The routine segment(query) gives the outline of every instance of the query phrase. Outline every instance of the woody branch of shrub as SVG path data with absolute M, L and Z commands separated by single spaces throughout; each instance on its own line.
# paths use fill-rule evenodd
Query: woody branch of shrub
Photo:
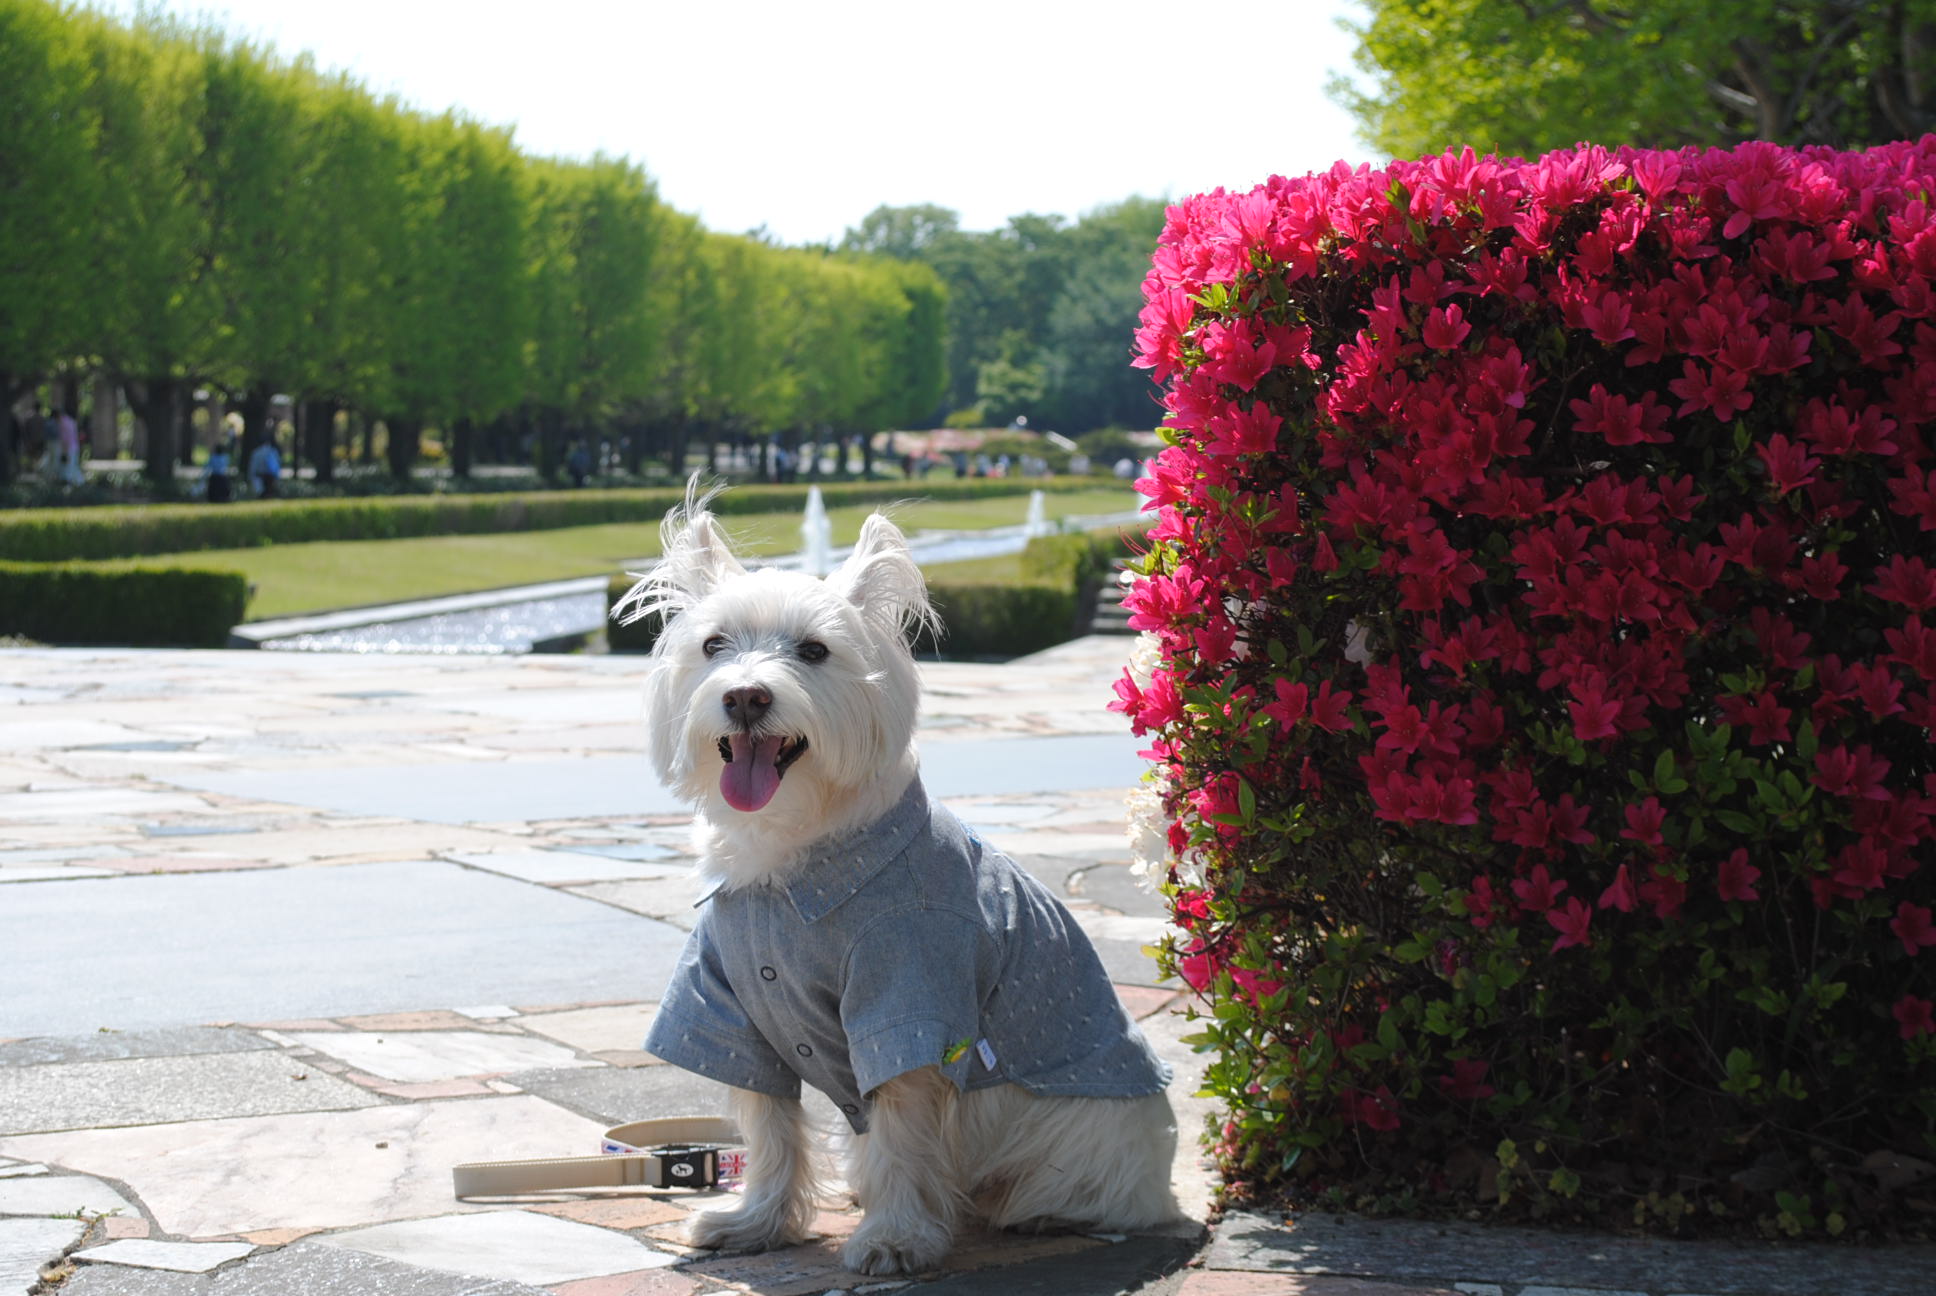
M 1147 281 L 1137 359 L 1165 386 L 1166 446 L 1139 487 L 1160 515 L 1129 606 L 1153 642 L 1153 668 L 1124 677 L 1117 705 L 1149 739 L 1176 924 L 1165 962 L 1199 994 L 1210 1087 L 1228 1108 L 1215 1147 L 1233 1194 L 1287 1191 L 1293 1200 L 1836 1233 L 1913 1219 L 1936 1115 L 1931 845 L 1936 496 L 1928 427 L 1936 412 L 1936 137 L 1855 154 L 1751 144 L 1729 151 L 1564 150 L 1530 162 L 1455 154 L 1201 195 L 1172 208 Z

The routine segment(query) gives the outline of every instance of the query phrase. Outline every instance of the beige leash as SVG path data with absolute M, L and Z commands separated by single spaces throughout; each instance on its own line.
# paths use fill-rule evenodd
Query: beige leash
M 743 1178 L 746 1155 L 740 1133 L 733 1121 L 718 1117 L 681 1117 L 628 1123 L 607 1130 L 598 1156 L 467 1163 L 453 1168 L 454 1194 L 457 1198 L 512 1196 L 540 1192 L 607 1187 L 692 1188 L 733 1187 Z

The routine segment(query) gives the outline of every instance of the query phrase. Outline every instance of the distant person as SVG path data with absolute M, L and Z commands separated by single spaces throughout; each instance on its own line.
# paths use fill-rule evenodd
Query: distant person
M 231 465 L 230 456 L 226 443 L 220 443 L 211 450 L 204 470 L 205 497 L 208 502 L 218 503 L 227 502 L 232 498 Z
M 575 443 L 568 457 L 566 465 L 574 487 L 584 487 L 592 469 L 591 458 L 585 442 L 581 440 Z
M 61 480 L 70 487 L 84 484 L 85 478 L 80 464 L 81 450 L 78 424 L 72 413 L 63 406 L 58 410 L 55 421 L 59 457 L 58 472 Z
M 272 498 L 277 495 L 281 470 L 281 460 L 273 437 L 262 440 L 251 454 L 248 465 L 248 476 L 258 498 Z

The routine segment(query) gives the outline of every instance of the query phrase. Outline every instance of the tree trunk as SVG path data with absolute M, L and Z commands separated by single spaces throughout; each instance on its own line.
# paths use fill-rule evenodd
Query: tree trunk
M 863 435 L 860 439 L 860 446 L 862 454 L 862 474 L 864 478 L 872 480 L 874 473 L 874 437 L 870 435 Z
M 15 375 L 0 372 L 0 399 L 5 401 L 0 407 L 0 459 L 0 485 L 10 484 L 18 478 L 18 457 L 21 431 L 16 414 L 15 403 L 28 389 L 29 385 Z
M 667 472 L 676 482 L 685 478 L 685 463 L 689 450 L 693 425 L 684 415 L 665 419 L 661 424 L 664 440 L 664 458 Z
M 128 384 L 129 400 L 145 430 L 146 446 L 143 474 L 148 481 L 173 487 L 175 460 L 181 451 L 183 439 L 178 436 L 178 406 L 180 387 L 179 381 L 169 376 Z
M 267 425 L 270 403 L 270 393 L 265 387 L 251 386 L 244 391 L 236 406 L 243 423 L 242 443 L 236 455 L 238 464 L 246 465 L 257 446 L 270 436 Z
M 413 416 L 385 418 L 387 434 L 386 458 L 391 476 L 401 483 L 409 481 L 412 468 L 419 456 L 422 420 Z
M 303 455 L 312 465 L 315 482 L 326 483 L 333 480 L 334 425 L 338 406 L 334 400 L 320 399 L 305 402 L 302 433 Z
M 637 478 L 640 474 L 646 449 L 645 443 L 649 424 L 641 418 L 626 427 L 621 436 L 620 462 L 626 475 Z
M 538 466 L 539 475 L 548 483 L 555 484 L 563 461 L 564 422 L 564 412 L 556 407 L 545 407 L 539 411 Z
M 450 430 L 450 458 L 453 475 L 460 479 L 468 478 L 471 473 L 473 458 L 474 424 L 469 417 L 457 419 Z
M 361 445 L 358 463 L 367 466 L 376 463 L 374 443 L 376 419 L 365 412 L 359 416 L 361 420 Z

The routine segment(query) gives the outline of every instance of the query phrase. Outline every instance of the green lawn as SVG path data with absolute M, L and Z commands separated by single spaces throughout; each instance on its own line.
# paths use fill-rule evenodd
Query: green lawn
M 242 572 L 256 589 L 247 615 L 259 619 L 616 572 L 660 552 L 656 525 L 615 524 L 557 530 L 380 541 L 345 541 L 192 552 L 117 561 L 106 566 L 210 569 Z M 985 500 L 904 504 L 890 513 L 905 530 L 989 528 L 1024 521 L 1026 495 Z M 738 551 L 752 555 L 800 549 L 800 514 L 788 512 L 724 518 Z M 1046 495 L 1048 517 L 1115 512 L 1134 508 L 1140 500 L 1122 487 Z M 852 543 L 870 508 L 856 507 L 829 510 L 836 545 Z

